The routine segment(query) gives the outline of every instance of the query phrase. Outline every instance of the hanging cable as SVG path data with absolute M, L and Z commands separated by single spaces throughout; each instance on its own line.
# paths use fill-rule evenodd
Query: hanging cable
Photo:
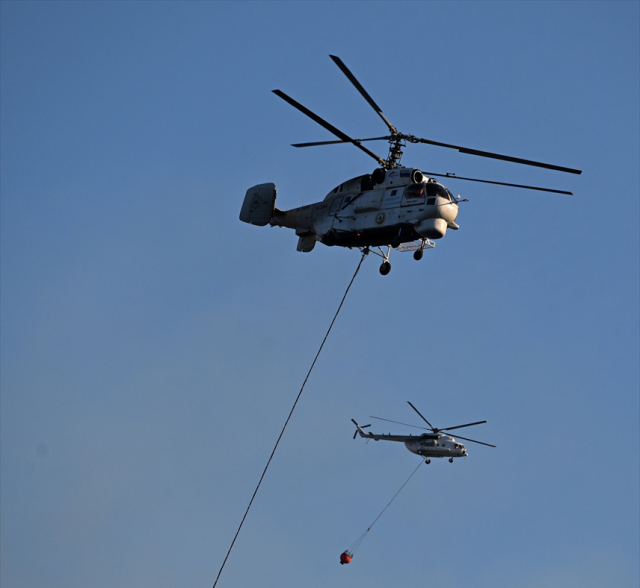
M 249 511 L 268 468 L 295 408 L 299 400 L 310 375 L 341 309 L 348 293 L 353 283 L 368 252 L 364 252 L 354 274 L 346 290 L 338 308 L 316 355 L 306 376 L 302 385 L 273 449 L 253 494 L 228 551 L 221 566 L 213 586 L 215 588 L 225 565 Z
M 346 563 L 350 562 L 352 557 L 371 529 L 395 499 L 424 462 L 421 460 L 419 464 L 389 502 L 371 524 L 345 552 L 344 552 L 349 558 L 348 562 L 340 562 L 342 563 Z

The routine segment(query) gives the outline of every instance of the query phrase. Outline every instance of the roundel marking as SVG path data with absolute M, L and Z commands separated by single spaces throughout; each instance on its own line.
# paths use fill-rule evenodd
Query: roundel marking
M 377 225 L 379 225 L 383 224 L 384 221 L 386 217 L 385 218 L 385 213 L 380 212 L 375 218 L 375 221 Z

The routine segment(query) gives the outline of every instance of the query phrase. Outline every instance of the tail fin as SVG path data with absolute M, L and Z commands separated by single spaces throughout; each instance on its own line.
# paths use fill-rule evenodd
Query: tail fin
M 247 190 L 239 217 L 241 221 L 251 224 L 262 226 L 268 225 L 274 213 L 277 190 L 274 183 L 265 183 L 253 187 Z

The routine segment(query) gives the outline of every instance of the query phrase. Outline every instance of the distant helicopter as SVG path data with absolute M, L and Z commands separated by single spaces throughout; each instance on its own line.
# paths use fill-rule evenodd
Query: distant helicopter
M 353 438 L 355 439 L 358 434 L 368 440 L 381 440 L 403 442 L 408 450 L 424 458 L 428 465 L 432 458 L 448 458 L 451 464 L 454 458 L 467 457 L 468 453 L 464 445 L 458 442 L 451 436 L 446 431 L 482 424 L 487 421 L 477 422 L 444 428 L 433 427 L 429 422 L 415 407 L 412 403 L 408 402 L 411 407 L 429 426 L 430 434 L 422 434 L 418 436 L 406 435 L 389 435 L 368 433 L 362 430 L 372 425 L 360 426 L 355 420 L 351 419 L 357 428 Z M 486 443 L 462 437 L 457 438 L 495 448 L 497 446 Z M 376 419 L 414 427 L 414 426 L 399 422 L 371 416 Z M 427 429 L 422 426 L 415 428 Z
M 573 194 L 567 191 L 463 177 L 451 173 L 441 174 L 401 166 L 402 149 L 408 143 L 423 143 L 457 150 L 462 153 L 502 160 L 580 175 L 579 170 L 438 142 L 401 133 L 388 120 L 377 105 L 340 58 L 331 54 L 331 58 L 386 124 L 390 134 L 385 136 L 361 139 L 353 139 L 278 89 L 273 92 L 339 138 L 339 140 L 294 144 L 297 148 L 321 145 L 351 143 L 376 160 L 379 166 L 373 173 L 359 176 L 342 183 L 329 192 L 323 201 L 284 211 L 275 206 L 277 190 L 274 183 L 259 184 L 247 190 L 240 214 L 240 221 L 260 226 L 270 225 L 294 229 L 299 238 L 297 248 L 301 252 L 310 252 L 318 241 L 328 246 L 355 247 L 366 253 L 373 253 L 384 259 L 379 269 L 382 275 L 388 274 L 391 269 L 389 258 L 391 247 L 401 251 L 414 251 L 414 259 L 421 260 L 424 249 L 436 246 L 432 239 L 442 238 L 448 228 L 457 230 L 458 203 L 465 201 L 456 197 L 432 176 L 507 186 L 563 194 Z M 385 140 L 389 142 L 389 155 L 385 160 L 362 145 L 363 141 Z

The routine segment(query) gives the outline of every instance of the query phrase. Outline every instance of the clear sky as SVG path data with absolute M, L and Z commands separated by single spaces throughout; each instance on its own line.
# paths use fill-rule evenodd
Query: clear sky
M 418 264 L 410 254 L 392 253 L 393 271 L 382 278 L 377 258 L 367 258 L 306 388 L 218 586 L 355 586 L 557 587 L 638 586 L 639 579 L 639 309 L 639 2 L 178 2 L 1 2 L 1 409 L 1 587 L 211 586 L 278 433 L 360 257 L 358 252 L 318 245 L 311 254 L 297 253 L 293 231 L 247 226 L 237 219 L 247 187 L 274 181 L 281 209 L 317 201 L 341 181 L 374 170 L 374 161 L 350 145 L 295 150 L 289 143 L 332 139 L 332 135 L 270 93 L 278 87 L 352 136 L 377 136 L 386 128 L 327 55 L 340 55 L 394 124 L 406 134 L 583 169 L 581 177 L 491 160 L 422 145 L 408 147 L 402 162 L 424 170 L 572 190 L 574 197 L 451 181 L 445 185 L 464 198 L 457 224 Z M 410 400 L 439 427 L 487 419 L 466 436 L 498 445 L 496 449 L 468 444 L 468 459 L 424 465 L 376 525 L 348 567 L 337 558 L 368 526 L 418 463 L 400 444 L 353 441 L 351 417 L 366 425 L 372 415 L 419 424 L 405 401 Z M 409 433 L 408 428 L 379 422 L 371 431 Z

